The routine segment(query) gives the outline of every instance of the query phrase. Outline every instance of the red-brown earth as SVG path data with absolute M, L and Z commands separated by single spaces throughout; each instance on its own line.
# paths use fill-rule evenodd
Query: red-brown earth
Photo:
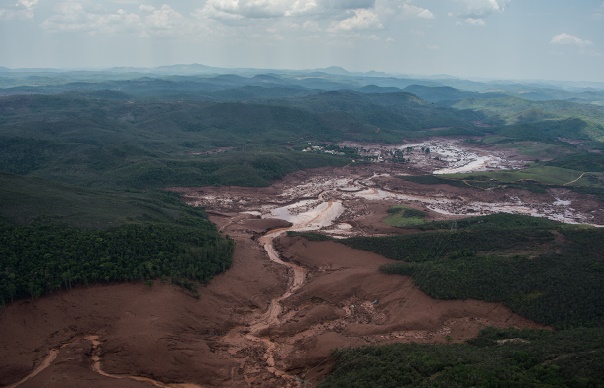
M 330 351 L 338 347 L 401 342 L 441 343 L 463 341 L 474 336 L 484 327 L 542 327 L 515 314 L 500 304 L 471 300 L 444 301 L 432 299 L 419 290 L 408 277 L 382 274 L 377 267 L 391 261 L 374 253 L 358 251 L 332 241 L 314 242 L 298 237 L 270 234 L 261 241 L 271 243 L 286 261 L 282 264 L 270 259 L 258 238 L 268 230 L 288 227 L 289 223 L 242 212 L 257 211 L 267 215 L 270 209 L 262 206 L 272 203 L 274 207 L 309 196 L 333 203 L 341 203 L 344 210 L 335 223 L 351 225 L 350 233 L 371 234 L 390 234 L 401 232 L 383 223 L 388 206 L 405 200 L 393 198 L 342 197 L 338 187 L 323 187 L 314 194 L 298 186 L 326 176 L 326 169 L 294 174 L 268 188 L 209 188 L 181 190 L 188 202 L 206 205 L 220 230 L 234 238 L 237 244 L 232 268 L 201 288 L 199 300 L 174 286 L 156 281 L 150 287 L 141 283 L 83 287 L 33 300 L 22 300 L 6 307 L 0 314 L 0 385 L 10 386 L 25 378 L 20 387 L 110 386 L 115 387 L 171 386 L 192 387 L 273 386 L 299 386 L 306 382 L 316 383 L 331 367 Z M 329 170 L 328 180 L 336 176 L 348 177 L 353 181 L 371 182 L 372 187 L 411 194 L 446 198 L 463 206 L 477 199 L 485 202 L 518 198 L 525 203 L 540 203 L 564 195 L 574 201 L 572 192 L 536 194 L 519 190 L 488 191 L 412 184 L 387 176 L 377 177 L 368 169 L 364 170 Z M 595 199 L 589 198 L 576 204 L 577 213 L 601 209 Z M 430 217 L 436 219 L 455 217 L 430 211 Z M 426 205 L 410 200 L 409 205 L 426 210 Z M 293 281 L 296 273 L 301 276 L 301 284 Z M 46 366 L 34 375 L 30 375 L 38 366 Z

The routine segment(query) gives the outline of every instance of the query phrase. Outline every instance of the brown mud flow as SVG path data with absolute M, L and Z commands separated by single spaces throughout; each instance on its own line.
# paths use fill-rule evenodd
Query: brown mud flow
M 410 278 L 383 274 L 377 268 L 391 261 L 374 253 L 357 251 L 332 241 L 317 242 L 285 235 L 286 229 L 301 230 L 308 228 L 334 229 L 338 225 L 350 225 L 351 229 L 338 229 L 363 234 L 389 234 L 397 231 L 382 223 L 388 207 L 402 200 L 390 197 L 340 197 L 351 193 L 337 190 L 344 182 L 333 184 L 334 176 L 312 176 L 307 172 L 291 176 L 273 187 L 260 189 L 214 188 L 187 192 L 192 202 L 206 201 L 206 206 L 217 214 L 210 217 L 223 232 L 237 241 L 233 267 L 200 289 L 201 298 L 194 299 L 173 286 L 156 281 L 152 287 L 136 284 L 93 286 L 12 304 L 0 313 L 0 385 L 26 387 L 40 386 L 135 387 L 143 386 L 218 387 L 245 386 L 307 386 L 316 383 L 330 368 L 330 352 L 338 347 L 405 342 L 437 343 L 463 341 L 474 336 L 484 327 L 540 327 L 498 304 L 472 300 L 443 301 L 430 298 L 418 289 Z M 440 188 L 401 183 L 387 176 L 375 176 L 374 171 L 340 171 L 343 177 L 379 186 L 371 189 L 448 197 L 471 200 L 476 193 L 470 188 L 454 188 L 451 193 L 439 194 Z M 270 217 L 281 201 L 287 205 L 292 224 Z M 483 193 L 482 201 L 503 200 L 516 192 Z M 228 195 L 243 201 L 219 202 Z M 313 198 L 315 202 L 295 201 L 301 196 Z M 268 198 L 277 203 L 271 208 L 264 207 Z M 433 211 L 431 217 L 443 217 Z

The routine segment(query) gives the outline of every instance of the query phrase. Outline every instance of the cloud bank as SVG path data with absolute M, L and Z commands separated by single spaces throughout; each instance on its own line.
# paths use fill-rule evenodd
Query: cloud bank
M 111 3 L 95 2 L 88 0 L 62 0 L 53 7 L 54 13 L 43 21 L 42 27 L 48 31 L 61 32 L 83 31 L 92 34 L 109 34 L 132 33 L 142 37 L 149 36 L 199 36 L 204 33 L 215 34 L 231 29 L 243 29 L 255 27 L 257 31 L 269 30 L 284 33 L 300 30 L 299 26 L 304 26 L 303 30 L 333 34 L 344 34 L 354 31 L 372 31 L 386 28 L 386 24 L 398 18 L 424 20 L 435 19 L 434 13 L 428 9 L 414 4 L 413 0 L 207 0 L 198 7 L 189 12 L 180 12 L 173 6 L 166 4 L 158 6 L 133 1 L 115 0 Z M 39 0 L 20 0 L 20 3 L 30 4 L 29 9 Z M 111 10 L 111 6 L 121 8 Z
M 483 26 L 487 24 L 486 20 L 492 15 L 503 13 L 511 0 L 458 0 L 462 6 L 462 11 L 457 14 L 461 24 L 466 24 L 476 26 Z
M 37 0 L 18 0 L 14 6 L 10 7 L 0 7 L 0 20 L 32 19 L 34 15 L 34 9 L 37 5 L 39 1 Z
M 590 40 L 583 39 L 573 35 L 565 33 L 560 33 L 562 34 L 555 35 L 550 41 L 551 44 L 562 45 L 570 45 L 577 46 L 583 48 L 589 46 L 593 44 Z

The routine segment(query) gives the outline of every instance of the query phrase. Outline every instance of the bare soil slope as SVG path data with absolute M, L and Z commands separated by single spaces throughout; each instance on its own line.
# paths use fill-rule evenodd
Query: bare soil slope
M 33 300 L 18 301 L 0 312 L 0 385 L 39 386 L 170 386 L 174 387 L 295 386 L 319 380 L 331 367 L 330 351 L 336 347 L 399 342 L 460 342 L 472 337 L 484 326 L 513 327 L 540 327 L 497 304 L 471 300 L 445 301 L 431 299 L 414 286 L 410 278 L 380 273 L 377 268 L 390 260 L 375 254 L 355 250 L 334 242 L 318 242 L 266 232 L 274 229 L 319 230 L 336 235 L 379 235 L 403 232 L 381 223 L 390 205 L 399 204 L 427 210 L 431 219 L 455 218 L 462 215 L 503 211 L 535 214 L 577 222 L 604 223 L 601 203 L 592 197 L 581 197 L 562 188 L 539 194 L 518 190 L 477 190 L 472 188 L 414 184 L 393 177 L 399 172 L 377 166 L 297 172 L 268 188 L 205 188 L 180 190 L 189 203 L 206 206 L 220 230 L 234 238 L 237 244 L 232 268 L 201 288 L 198 300 L 176 287 L 156 281 L 152 288 L 141 284 L 98 285 Z M 287 219 L 273 219 L 287 213 Z
M 335 347 L 410 341 L 427 342 L 460 341 L 472 337 L 486 325 L 501 326 L 534 327 L 538 326 L 496 304 L 473 301 L 439 301 L 429 298 L 415 287 L 409 278 L 381 274 L 376 268 L 389 260 L 371 253 L 356 251 L 335 242 L 309 242 L 302 238 L 280 237 L 276 246 L 288 258 L 309 270 L 303 286 L 286 299 L 278 319 L 254 337 L 249 334 L 251 324 L 259 321 L 271 301 L 285 293 L 289 278 L 285 268 L 271 262 L 252 238 L 260 227 L 283 226 L 282 222 L 259 221 L 244 218 L 212 217 L 215 222 L 236 238 L 237 248 L 233 268 L 213 280 L 201 290 L 199 301 L 175 287 L 156 281 L 151 288 L 142 284 L 128 284 L 87 287 L 31 301 L 20 301 L 6 308 L 0 318 L 0 384 L 5 385 L 17 382 L 43 361 L 52 349 L 56 349 L 56 357 L 49 366 L 19 386 L 161 386 L 165 383 L 190 383 L 194 386 L 297 386 L 295 376 L 316 381 L 331 365 L 329 354 Z M 113 376 L 105 376 L 93 370 L 95 354 L 100 357 L 102 371 Z M 100 343 L 95 350 L 89 336 L 98 336 Z M 144 377 L 152 380 L 140 381 L 135 378 Z
M 91 372 L 90 341 L 83 340 L 88 336 L 96 334 L 101 342 L 102 369 L 109 373 L 150 377 L 165 382 L 196 382 L 211 386 L 229 386 L 241 381 L 238 361 L 227 354 L 214 352 L 216 339 L 221 337 L 233 326 L 244 324 L 247 315 L 266 306 L 273 296 L 282 293 L 288 281 L 284 269 L 266 260 L 260 247 L 247 236 L 238 240 L 233 268 L 224 274 L 218 276 L 206 287 L 201 288 L 199 301 L 173 285 L 165 285 L 156 280 L 152 288 L 139 283 L 99 286 L 77 289 L 31 301 L 27 300 L 14 303 L 0 313 L 0 386 L 15 383 L 39 365 L 52 349 L 60 349 L 57 358 L 50 367 L 25 384 L 33 386 L 77 386 L 83 378 L 88 386 L 151 386 L 129 379 L 115 379 Z M 71 357 L 79 359 L 65 364 L 62 360 Z

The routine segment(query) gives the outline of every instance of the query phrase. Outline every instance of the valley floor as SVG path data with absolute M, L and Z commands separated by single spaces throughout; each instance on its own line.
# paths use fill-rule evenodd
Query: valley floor
M 515 189 L 480 190 L 475 188 L 417 184 L 395 178 L 409 167 L 373 164 L 355 168 L 323 169 L 295 173 L 267 188 L 215 187 L 176 189 L 190 205 L 204 206 L 219 229 L 237 242 L 233 267 L 200 289 L 200 299 L 195 299 L 179 289 L 156 280 L 152 286 L 140 284 L 98 285 L 12 304 L 0 313 L 0 385 L 25 387 L 100 386 L 220 387 L 241 386 L 298 386 L 319 381 L 332 367 L 330 353 L 334 348 L 402 342 L 440 343 L 460 342 L 473 337 L 485 326 L 532 328 L 543 327 L 513 313 L 503 305 L 473 300 L 444 301 L 432 299 L 419 290 L 410 278 L 380 273 L 377 267 L 392 261 L 372 253 L 355 250 L 333 241 L 313 241 L 285 235 L 284 231 L 320 230 L 333 236 L 382 235 L 405 232 L 382 223 L 391 205 L 402 204 L 427 211 L 431 219 L 455 219 L 468 214 L 488 214 L 500 211 L 536 215 L 572 223 L 604 224 L 604 212 L 598 200 L 563 189 L 553 189 L 541 194 Z

